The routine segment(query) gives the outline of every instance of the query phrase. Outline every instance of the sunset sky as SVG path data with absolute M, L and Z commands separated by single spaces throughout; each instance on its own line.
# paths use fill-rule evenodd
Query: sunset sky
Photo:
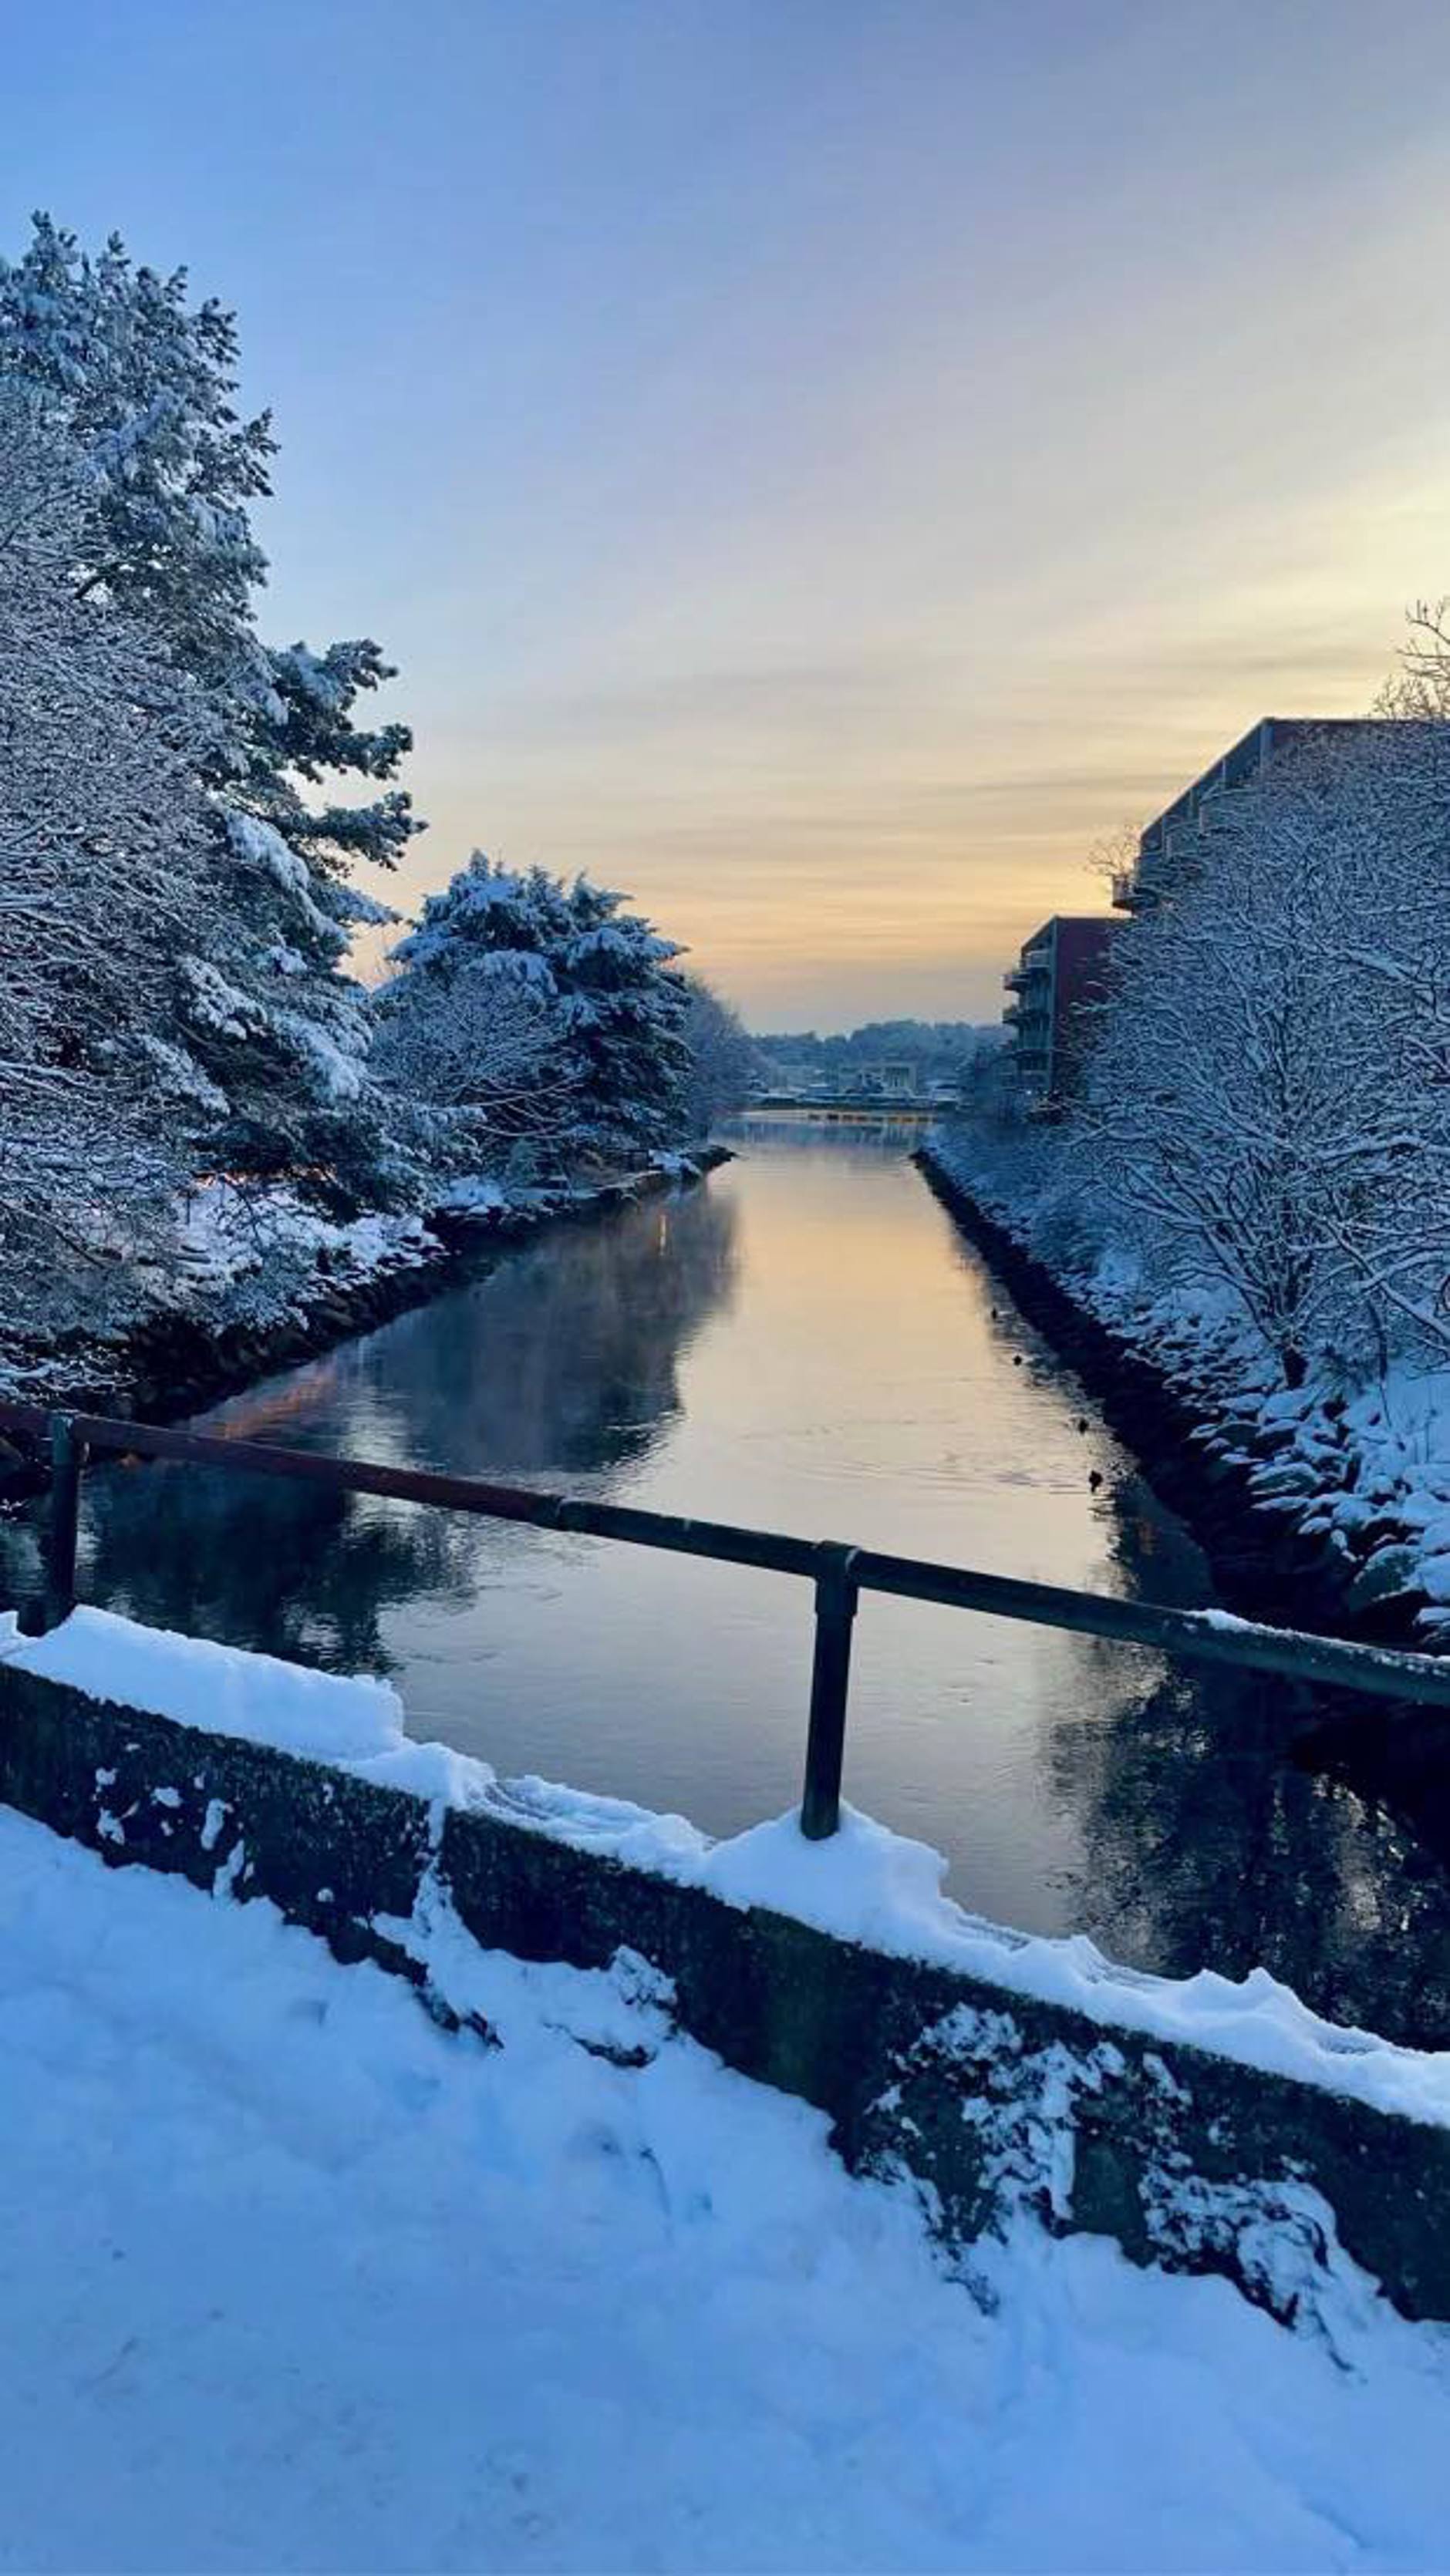
M 442 882 L 472 846 L 627 886 L 760 1027 L 839 1026 L 882 1014 L 995 1017 L 1003 963 L 1045 912 L 1099 906 L 1093 843 L 1150 812 L 1258 715 L 1361 708 L 1393 659 L 1408 599 L 1450 588 L 1450 362 L 1442 249 L 1450 182 L 1450 9 L 1413 0 L 1050 5 L 878 0 L 254 0 L 246 7 L 81 0 L 61 14 L 6 12 L 6 90 L 33 103 L 24 132 L 6 122 L 3 248 L 18 252 L 34 204 L 93 239 L 109 229 L 240 309 L 249 398 L 274 405 L 284 452 L 262 530 L 275 562 L 267 629 L 278 640 L 373 631 L 403 670 L 393 697 L 419 736 L 409 780 L 432 828 L 416 846 L 402 900 Z

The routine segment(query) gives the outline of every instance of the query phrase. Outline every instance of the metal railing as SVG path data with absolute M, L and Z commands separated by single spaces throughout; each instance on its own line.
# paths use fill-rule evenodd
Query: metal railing
M 272 1477 L 692 1556 L 804 1579 L 813 1584 L 815 1625 L 801 1827 L 814 1840 L 833 1834 L 839 1821 L 853 1622 L 863 1591 L 930 1603 L 1156 1649 L 1169 1655 L 1450 1711 L 1450 1660 L 1232 1619 L 1227 1614 L 1130 1601 L 853 1546 L 644 1510 L 574 1496 L 95 1416 L 0 1402 L 0 1431 L 17 1433 L 49 1452 L 50 1500 L 45 1537 L 46 1625 L 57 1625 L 75 1605 L 81 1475 L 91 1455 L 166 1460 Z

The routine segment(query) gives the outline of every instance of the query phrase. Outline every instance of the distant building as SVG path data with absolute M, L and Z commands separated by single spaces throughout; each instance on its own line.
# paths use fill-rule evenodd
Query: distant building
M 1039 1109 L 1049 1109 L 1073 1094 L 1091 1027 L 1090 1010 L 1104 995 L 1112 940 L 1118 926 L 1109 914 L 1092 916 L 1053 916 L 1021 949 L 1018 965 L 1004 976 L 1004 984 L 1014 997 L 1004 1011 L 1013 1061 L 1025 1096 Z
M 1021 949 L 1018 965 L 1002 979 L 1013 997 L 1004 1011 L 1011 1057 L 1024 1095 L 1039 1109 L 1049 1110 L 1074 1092 L 1091 1031 L 1093 1006 L 1105 997 L 1112 938 L 1119 925 L 1109 916 L 1057 916 L 1045 923 Z M 1261 719 L 1182 792 L 1141 834 L 1133 862 L 1113 876 L 1112 899 L 1116 911 L 1137 914 L 1153 909 L 1191 871 L 1196 847 L 1228 796 L 1255 780 L 1287 750 L 1316 740 L 1381 730 L 1383 718 L 1265 718 Z
M 826 1088 L 818 1065 L 811 1057 L 791 1058 L 772 1054 L 763 1058 L 761 1075 L 753 1087 L 756 1092 L 806 1101 Z
M 851 1079 L 851 1088 L 872 1099 L 915 1101 L 918 1096 L 918 1068 L 914 1060 L 903 1059 L 865 1062 Z
M 1144 829 L 1133 864 L 1114 875 L 1112 900 L 1117 908 L 1133 914 L 1156 906 L 1192 859 L 1194 847 L 1223 797 L 1255 779 L 1284 750 L 1311 739 L 1379 729 L 1378 719 L 1290 719 L 1266 717 L 1260 720 Z

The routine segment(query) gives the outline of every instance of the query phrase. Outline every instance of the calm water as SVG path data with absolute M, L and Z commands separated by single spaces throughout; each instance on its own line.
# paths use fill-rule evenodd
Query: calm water
M 1212 1598 L 1199 1554 L 966 1245 L 907 1159 L 908 1136 L 755 1122 L 709 1186 L 545 1239 L 428 1306 L 217 1409 L 208 1425 L 248 1436 L 444 1469 L 538 1480 L 670 1511 L 692 1511 L 1129 1594 L 1196 1603 Z M 1432 1833 L 1296 1759 L 1281 1685 L 1175 1678 L 1149 1653 L 868 1597 L 857 1624 L 846 1790 L 856 1804 L 944 1849 L 962 1902 L 1028 1929 L 1086 1928 L 1115 1956 L 1173 1972 L 1267 1961 L 1325 2008 L 1421 2038 L 1450 2039 L 1447 1873 Z M 798 1794 L 810 1651 L 808 1588 L 780 1578 L 260 1482 L 152 1467 L 91 1478 L 81 1576 L 86 1596 L 139 1617 L 328 1665 L 393 1675 L 415 1733 L 439 1735 L 511 1772 L 529 1770 L 678 1810 L 722 1833 L 789 1806 Z

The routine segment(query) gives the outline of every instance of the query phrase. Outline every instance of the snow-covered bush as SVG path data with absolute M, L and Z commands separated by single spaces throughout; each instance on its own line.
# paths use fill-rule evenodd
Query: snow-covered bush
M 1061 1275 L 1083 1282 L 1133 1281 L 1144 1312 L 1236 1340 L 1245 1386 L 1267 1369 L 1291 1392 L 1312 1378 L 1343 1390 L 1382 1377 L 1393 1356 L 1443 1362 L 1450 1338 L 1450 646 L 1442 613 L 1420 611 L 1405 672 L 1382 699 L 1378 723 L 1320 730 L 1280 749 L 1256 779 L 1212 800 L 1159 903 L 1121 927 L 1078 1098 L 1057 1118 L 1033 1117 L 1001 1080 L 976 1085 L 950 1152 L 966 1178 L 1009 1217 L 1022 1241 Z

